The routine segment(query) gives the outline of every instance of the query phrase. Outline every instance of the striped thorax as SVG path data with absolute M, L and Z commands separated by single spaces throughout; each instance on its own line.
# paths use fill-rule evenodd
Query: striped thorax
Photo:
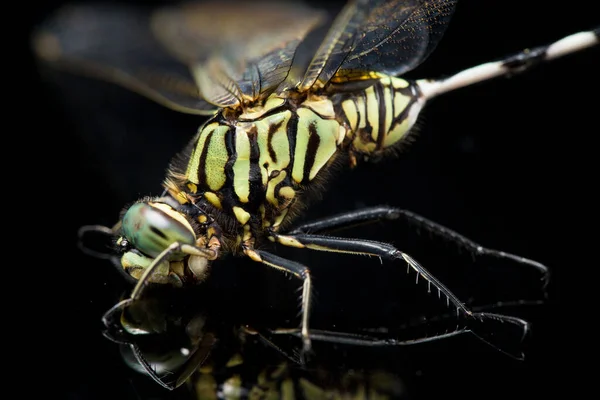
M 363 88 L 330 96 L 313 94 L 298 96 L 294 93 L 270 96 L 263 104 L 243 111 L 223 109 L 202 126 L 183 158 L 188 162 L 184 165 L 173 164 L 167 183 L 172 195 L 184 203 L 190 201 L 218 219 L 222 226 L 238 225 L 244 232 L 236 232 L 242 243 L 263 235 L 260 231 L 268 229 L 276 230 L 291 219 L 294 210 L 316 186 L 314 182 L 322 182 L 340 155 L 350 155 L 352 161 L 358 156 L 369 157 L 392 147 L 402 140 L 413 126 L 422 104 L 415 86 L 404 80 L 378 74 L 378 79 L 371 79 Z

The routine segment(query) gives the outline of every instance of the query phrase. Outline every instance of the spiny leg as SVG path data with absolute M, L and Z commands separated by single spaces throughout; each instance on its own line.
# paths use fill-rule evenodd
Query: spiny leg
M 300 330 L 303 343 L 303 355 L 307 355 L 311 349 L 311 341 L 309 333 L 309 320 L 312 289 L 310 270 L 304 265 L 297 262 L 280 257 L 264 251 L 253 249 L 245 249 L 244 251 L 247 256 L 254 261 L 259 262 L 281 271 L 290 273 L 303 281 L 301 300 L 301 326 Z
M 534 268 L 542 274 L 543 290 L 547 285 L 550 277 L 549 270 L 545 265 L 530 259 L 498 250 L 486 248 L 466 237 L 442 225 L 407 210 L 386 206 L 377 206 L 339 214 L 303 224 L 292 230 L 288 234 L 315 233 L 333 229 L 343 230 L 362 223 L 372 223 L 380 221 L 395 221 L 403 218 L 408 222 L 441 238 L 450 240 L 467 250 L 476 255 L 484 255 L 502 259 L 506 259 Z
M 285 246 L 315 250 L 351 254 L 374 256 L 389 260 L 394 260 L 402 259 L 407 263 L 408 267 L 413 269 L 417 274 L 417 282 L 420 275 L 428 282 L 428 292 L 430 292 L 432 284 L 438 291 L 438 295 L 444 294 L 447 300 L 447 306 L 451 303 L 457 308 L 457 312 L 462 312 L 463 315 L 470 316 L 471 312 L 466 307 L 446 286 L 409 255 L 399 250 L 390 244 L 374 241 L 359 239 L 353 239 L 307 234 L 283 235 L 272 233 L 276 241 Z
M 392 261 L 403 259 L 409 267 L 417 272 L 417 284 L 420 275 L 428 282 L 428 292 L 431 292 L 431 284 L 437 289 L 440 298 L 442 293 L 446 298 L 446 305 L 449 306 L 451 302 L 456 308 L 457 317 L 462 316 L 471 321 L 477 320 L 482 322 L 493 321 L 518 325 L 515 321 L 521 321 L 522 331 L 521 341 L 527 332 L 528 326 L 526 322 L 514 317 L 482 312 L 476 314 L 472 311 L 440 281 L 410 256 L 387 243 L 366 240 L 342 238 L 307 234 L 281 235 L 271 232 L 277 242 L 286 246 L 316 250 L 350 254 L 375 256 Z M 495 345 L 487 338 L 480 335 L 471 330 L 471 332 L 487 343 L 504 352 L 500 347 Z

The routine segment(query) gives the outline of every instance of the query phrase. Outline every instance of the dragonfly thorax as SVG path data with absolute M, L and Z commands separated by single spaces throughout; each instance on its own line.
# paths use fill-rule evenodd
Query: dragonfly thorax
M 167 180 L 170 193 L 175 197 L 194 204 L 213 215 L 222 227 L 231 227 L 223 232 L 231 232 L 231 239 L 239 243 L 251 237 L 257 238 L 266 229 L 278 230 L 282 224 L 287 223 L 309 196 L 318 189 L 340 159 L 350 158 L 352 165 L 359 158 L 369 158 L 392 148 L 404 139 L 414 123 L 422 105 L 416 86 L 404 80 L 379 74 L 377 79 L 372 79 L 368 85 L 329 96 L 310 93 L 296 96 L 287 92 L 271 95 L 263 103 L 239 112 L 232 119 L 232 111 L 228 109 L 221 110 L 204 124 L 184 154 L 179 156 L 180 163 L 174 163 Z

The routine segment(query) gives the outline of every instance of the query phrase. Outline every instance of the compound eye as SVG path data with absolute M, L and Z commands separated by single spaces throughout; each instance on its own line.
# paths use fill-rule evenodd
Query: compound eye
M 122 225 L 123 236 L 138 250 L 150 257 L 156 257 L 170 245 L 175 242 L 192 245 L 195 243 L 195 234 L 192 228 L 186 220 L 176 211 L 167 205 L 155 203 L 151 204 L 141 202 L 133 205 L 128 209 L 123 218 Z

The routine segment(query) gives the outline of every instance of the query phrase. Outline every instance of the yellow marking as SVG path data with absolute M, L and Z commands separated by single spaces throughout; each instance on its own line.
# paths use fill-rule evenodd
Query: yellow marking
M 342 144 L 345 137 L 346 137 L 347 133 L 347 131 L 345 127 L 341 125 L 339 125 L 338 135 L 336 143 L 338 146 Z
M 296 151 L 292 176 L 296 182 L 301 182 L 303 176 L 306 157 L 308 151 L 313 151 L 308 149 L 308 141 L 310 133 L 309 126 L 314 124 L 316 133 L 319 137 L 320 141 L 314 156 L 314 161 L 309 172 L 308 180 L 312 180 L 325 164 L 330 160 L 337 150 L 337 143 L 339 132 L 339 123 L 334 120 L 329 120 L 323 119 L 309 109 L 300 107 L 297 111 L 298 115 L 298 130 Z M 301 148 L 298 143 L 302 144 Z
M 373 79 L 377 79 L 385 75 L 381 74 L 373 71 L 353 70 L 339 70 L 329 82 L 336 83 L 342 83 L 352 81 L 356 81 Z
M 357 135 L 353 141 L 353 147 L 359 152 L 368 154 L 373 152 L 376 150 L 377 144 L 373 142 L 369 141 L 370 142 L 363 142 L 362 138 L 358 135 Z
M 124 238 L 123 237 L 119 237 L 116 242 L 117 245 L 120 246 Z
M 383 147 L 389 147 L 400 141 L 412 127 L 416 118 L 417 113 L 411 110 L 402 122 L 393 126 L 393 127 L 388 133 L 383 143 Z M 406 96 L 399 93 L 395 93 L 394 100 L 395 113 L 398 115 L 406 108 L 411 100 L 411 96 Z M 418 110 L 419 106 L 415 103 L 413 106 Z
M 141 278 L 142 270 L 146 270 L 155 259 L 149 258 L 129 251 L 124 253 L 121 259 L 121 263 L 122 267 L 126 270 L 132 268 L 141 268 L 140 272 L 140 276 L 133 276 L 137 279 Z M 155 276 L 157 277 L 162 276 L 168 276 L 170 269 L 170 262 L 166 261 L 161 262 L 157 268 L 153 273 L 150 279 Z
M 394 117 L 396 117 L 401 114 L 410 102 L 412 98 L 412 97 L 401 94 L 403 93 L 396 92 L 394 95 L 394 111 L 395 113 Z
M 149 205 L 158 209 L 162 211 L 172 218 L 176 220 L 181 223 L 184 227 L 194 235 L 194 241 L 195 239 L 195 235 L 194 231 L 192 227 L 186 218 L 180 213 L 175 210 L 170 206 L 166 204 L 162 203 L 148 203 Z
M 288 186 L 283 186 L 285 187 L 280 188 L 279 193 L 280 196 L 285 198 L 288 199 L 292 199 L 295 197 L 295 193 L 296 193 L 292 187 Z
M 184 276 L 184 265 L 183 261 L 171 261 L 170 264 L 170 270 L 177 275 L 181 277 L 182 276 Z
M 289 210 L 289 208 L 284 208 L 286 209 L 281 210 L 281 212 L 275 219 L 273 223 L 273 229 L 275 230 L 279 229 L 278 228 L 285 218 Z
M 207 230 L 207 237 L 211 237 L 215 235 L 216 233 L 216 229 L 212 226 L 210 226 Z
M 377 138 L 379 133 L 379 103 L 376 96 L 374 87 L 371 86 L 365 90 L 366 99 L 367 115 L 370 127 L 371 127 L 371 137 L 374 142 L 377 142 Z
M 390 78 L 391 83 L 395 90 L 396 89 L 402 89 L 407 88 L 410 84 L 409 82 L 403 79 L 394 77 L 387 77 Z
M 261 260 L 260 262 L 268 266 L 287 273 L 291 273 L 293 275 L 298 278 L 303 279 L 303 277 L 298 273 L 285 268 L 277 264 L 272 263 L 264 260 Z
M 252 234 L 249 229 L 244 229 L 244 232 L 242 241 L 245 243 L 246 243 L 252 238 Z M 248 228 L 251 226 L 247 225 L 246 224 L 245 228 L 248 227 Z
M 282 235 L 278 235 L 276 238 L 279 243 L 286 246 L 291 247 L 301 248 L 305 248 L 306 246 L 294 238 L 289 236 Z
M 198 140 L 196 145 L 193 150 L 189 160 L 185 176 L 190 181 L 196 184 L 199 184 L 197 175 L 199 167 L 202 149 L 204 148 L 207 136 L 211 132 L 220 124 L 217 123 L 213 123 L 206 126 L 200 128 Z
M 124 253 L 121 259 L 121 264 L 123 268 L 130 268 L 135 267 L 146 268 L 152 263 L 153 259 L 139 254 L 129 251 Z
M 263 106 L 259 106 L 251 108 L 247 110 L 242 114 L 238 117 L 241 119 L 253 120 L 258 119 L 263 115 L 269 111 L 284 104 L 284 99 L 279 97 L 276 95 L 271 95 L 267 100 Z
M 208 144 L 208 151 L 205 164 L 206 183 L 211 190 L 216 191 L 222 188 L 226 181 L 225 166 L 229 158 L 226 147 L 225 135 L 226 135 L 230 127 L 220 125 L 214 129 L 210 142 Z M 201 153 L 200 148 L 195 153 Z
M 187 196 L 187 194 L 180 190 L 177 184 L 172 180 L 168 178 L 164 181 L 163 185 L 167 190 L 180 204 L 184 204 L 188 202 L 189 200 Z M 182 179 L 186 179 L 185 177 Z
M 242 208 L 237 206 L 236 206 L 232 208 L 237 220 L 243 225 L 247 223 L 250 218 L 250 214 Z
M 318 96 L 310 96 L 307 100 L 303 102 L 302 106 L 307 107 L 311 109 L 322 117 L 327 118 L 334 118 L 335 114 L 332 101 L 324 97 Z
M 222 206 L 220 200 L 216 194 L 211 192 L 206 192 L 205 191 L 204 196 L 208 202 L 218 209 L 222 209 Z
M 391 127 L 394 115 L 392 115 L 392 91 L 389 86 L 390 82 L 389 78 L 385 79 L 382 79 L 381 82 L 383 85 L 383 97 L 385 109 L 385 117 L 384 132 L 379 133 L 382 135 L 387 135 L 387 133 Z
M 267 187 L 266 196 L 267 201 L 276 207 L 280 206 L 279 205 L 278 200 L 275 195 L 275 187 L 286 178 L 287 174 L 286 171 L 281 171 L 278 176 L 274 178 L 269 180 Z
M 259 254 L 255 251 L 251 249 L 244 249 L 244 254 L 254 261 L 259 262 L 263 262 L 263 261 Z
M 250 141 L 245 131 L 238 127 L 236 130 L 236 154 L 237 156 L 233 166 L 234 177 L 233 182 L 234 190 L 241 203 L 246 203 L 249 201 L 250 187 L 249 177 L 250 171 Z
M 357 126 L 359 115 L 358 115 L 355 103 L 351 98 L 342 102 L 342 108 L 346 117 L 347 117 L 351 130 L 355 131 L 357 128 Z
M 354 254 L 363 255 L 376 256 L 376 254 L 367 252 L 363 252 L 346 250 L 341 250 L 324 246 L 313 244 L 308 244 L 304 246 L 309 249 L 320 251 L 324 251 L 337 253 L 348 254 Z
M 197 219 L 198 219 L 198 222 L 203 223 L 205 223 L 208 219 L 206 215 L 202 214 L 200 215 L 199 215 Z
M 366 118 L 367 118 L 364 99 L 360 96 L 354 99 L 354 101 L 356 105 L 357 111 L 360 117 L 360 121 L 358 126 L 356 129 L 366 128 Z
M 287 124 L 292 114 L 289 110 L 285 112 L 274 114 L 256 122 L 257 134 L 257 141 L 260 153 L 259 162 L 263 185 L 267 184 L 268 178 L 273 171 L 279 171 L 287 168 L 290 162 L 290 154 L 289 141 L 287 135 Z M 281 124 L 281 126 L 272 134 L 270 143 L 271 148 L 275 155 L 276 161 L 272 159 L 269 150 L 268 134 L 270 126 Z M 269 164 L 267 168 L 264 167 L 265 163 Z
M 197 185 L 195 183 L 189 182 L 187 185 L 188 190 L 192 193 L 195 194 L 197 193 Z
M 312 180 L 323 167 L 330 161 L 337 150 L 337 138 L 339 130 L 339 124 L 333 120 L 321 120 L 317 124 L 317 131 L 321 139 L 314 161 L 309 174 L 309 179 Z

